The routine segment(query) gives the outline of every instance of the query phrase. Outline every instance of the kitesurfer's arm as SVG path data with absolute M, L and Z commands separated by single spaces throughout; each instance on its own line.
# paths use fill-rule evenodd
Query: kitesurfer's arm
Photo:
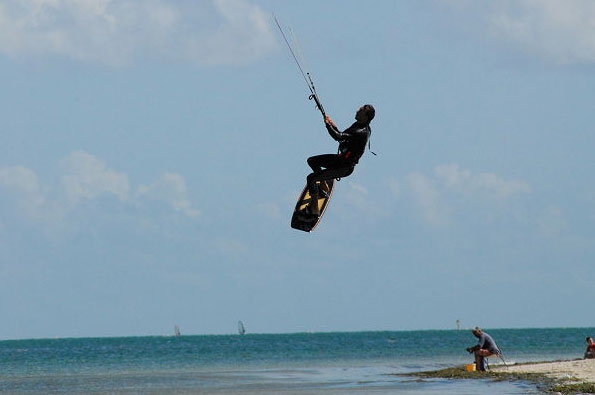
M 332 138 L 337 141 L 340 141 L 344 139 L 344 137 L 332 120 L 329 116 L 325 116 L 325 125 L 327 129 L 327 130 Z

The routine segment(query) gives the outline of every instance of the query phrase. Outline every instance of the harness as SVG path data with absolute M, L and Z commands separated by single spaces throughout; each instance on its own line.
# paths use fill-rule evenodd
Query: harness
M 338 155 L 339 157 L 346 160 L 347 158 L 348 160 L 351 155 L 351 151 L 341 152 L 339 150 Z

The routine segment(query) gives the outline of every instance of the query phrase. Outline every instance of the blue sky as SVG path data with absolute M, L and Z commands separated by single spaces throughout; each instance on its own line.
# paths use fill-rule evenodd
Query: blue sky
M 187 334 L 233 333 L 240 318 L 249 332 L 275 332 L 454 328 L 458 318 L 464 326 L 505 327 L 593 326 L 591 269 L 595 251 L 594 119 L 595 109 L 595 4 L 589 0 L 451 1 L 379 1 L 363 6 L 357 1 L 293 2 L 245 0 L 166 1 L 162 0 L 4 0 L 0 6 L 0 315 L 0 338 L 172 334 L 175 323 Z M 289 228 L 292 210 L 308 171 L 306 157 L 336 151 L 336 143 L 329 137 L 271 17 L 273 13 L 296 33 L 326 110 L 341 128 L 349 127 L 356 109 L 366 102 L 376 106 L 371 147 L 379 156 L 364 155 L 354 174 L 338 183 L 324 220 L 312 235 Z

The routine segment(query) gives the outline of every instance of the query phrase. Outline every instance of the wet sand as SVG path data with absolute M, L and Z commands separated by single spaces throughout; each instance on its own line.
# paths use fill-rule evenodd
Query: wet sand
M 578 394 L 595 393 L 595 359 L 585 360 L 576 359 L 564 361 L 530 362 L 526 363 L 503 365 L 492 365 L 487 372 L 467 371 L 463 365 L 432 371 L 424 371 L 412 373 L 406 375 L 428 379 L 436 378 L 453 379 L 457 381 L 467 381 L 480 380 L 485 383 L 490 381 L 499 382 L 506 381 L 512 383 L 523 383 L 531 384 L 538 393 Z
M 510 365 L 507 367 L 502 366 L 492 367 L 493 372 L 516 373 L 538 373 L 554 379 L 574 381 L 595 384 L 595 359 L 588 359 L 586 360 L 558 361 L 556 362 L 544 362 L 532 364 Z

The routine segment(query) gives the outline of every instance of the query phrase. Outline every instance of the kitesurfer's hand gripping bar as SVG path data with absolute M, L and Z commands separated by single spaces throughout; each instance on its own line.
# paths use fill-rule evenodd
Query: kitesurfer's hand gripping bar
M 325 123 L 326 124 L 327 124 L 335 128 L 336 128 L 336 126 L 332 119 L 331 120 L 330 116 L 326 115 L 324 119 Z

